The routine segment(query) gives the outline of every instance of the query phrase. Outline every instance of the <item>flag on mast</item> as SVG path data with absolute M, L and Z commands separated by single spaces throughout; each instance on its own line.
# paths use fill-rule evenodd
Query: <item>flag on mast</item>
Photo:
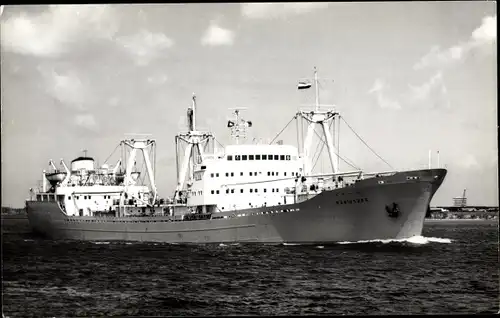
M 298 87 L 299 91 L 301 89 L 307 89 L 311 87 L 312 85 L 312 84 L 308 82 L 301 81 L 298 83 Z

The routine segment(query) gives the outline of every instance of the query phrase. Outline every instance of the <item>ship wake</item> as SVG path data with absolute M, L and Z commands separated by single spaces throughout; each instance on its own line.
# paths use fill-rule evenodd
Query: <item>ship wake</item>
M 352 244 L 375 243 L 381 243 L 385 244 L 392 243 L 408 243 L 418 245 L 422 245 L 432 243 L 442 243 L 447 244 L 452 243 L 452 240 L 448 238 L 425 237 L 423 236 L 413 236 L 413 237 L 402 239 L 391 239 L 369 240 L 364 240 L 351 242 L 349 241 L 338 242 L 337 244 Z

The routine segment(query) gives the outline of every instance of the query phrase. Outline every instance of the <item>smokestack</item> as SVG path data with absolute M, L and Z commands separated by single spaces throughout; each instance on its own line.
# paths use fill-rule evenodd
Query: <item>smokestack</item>
M 432 158 L 432 150 L 429 150 L 428 166 L 428 169 L 431 169 L 431 165 L 432 161 L 431 162 Z
M 440 153 L 441 152 L 437 151 L 437 168 L 440 168 Z

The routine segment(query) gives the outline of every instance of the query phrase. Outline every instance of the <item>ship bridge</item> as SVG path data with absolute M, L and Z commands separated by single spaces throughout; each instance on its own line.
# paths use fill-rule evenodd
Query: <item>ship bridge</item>
M 217 206 L 220 211 L 224 211 L 255 207 L 277 205 L 291 203 L 294 195 L 289 191 L 295 187 L 296 179 L 302 173 L 303 161 L 299 158 L 297 148 L 290 145 L 239 144 L 226 146 L 224 154 L 212 157 L 207 157 L 200 163 L 195 165 L 193 182 L 189 187 L 187 205 L 192 206 Z

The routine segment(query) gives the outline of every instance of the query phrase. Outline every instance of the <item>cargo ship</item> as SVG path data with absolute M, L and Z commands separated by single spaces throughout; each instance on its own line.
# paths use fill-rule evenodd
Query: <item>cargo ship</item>
M 316 103 L 293 114 L 291 118 L 307 128 L 305 138 L 300 138 L 305 129 L 297 129 L 297 145 L 278 143 L 247 142 L 246 136 L 253 123 L 242 118 L 241 108 L 234 109 L 233 116 L 227 123 L 233 142 L 225 147 L 218 147 L 213 133 L 197 129 L 196 122 L 197 103 L 195 94 L 187 111 L 187 131 L 175 135 L 177 183 L 173 196 L 164 199 L 159 197 L 155 181 L 155 164 L 156 140 L 144 137 L 120 140 L 121 156 L 113 167 L 106 164 L 96 168 L 95 159 L 85 154 L 71 161 L 70 169 L 61 158 L 61 170 L 50 160 L 51 171 L 43 171 L 41 189 L 30 189 L 30 197 L 26 202 L 27 215 L 34 231 L 53 239 L 104 241 L 137 241 L 179 243 L 285 243 L 310 244 L 381 239 L 402 239 L 421 235 L 427 207 L 446 176 L 446 169 L 368 172 L 358 169 L 339 171 L 340 153 L 333 136 L 340 117 L 334 106 L 319 104 L 318 76 L 315 68 L 314 79 L 299 82 L 298 89 L 308 89 L 314 84 L 316 92 Z M 318 125 L 324 135 L 319 140 L 326 145 L 331 173 L 314 173 L 313 137 Z M 139 157 L 143 162 L 146 174 L 136 169 Z

